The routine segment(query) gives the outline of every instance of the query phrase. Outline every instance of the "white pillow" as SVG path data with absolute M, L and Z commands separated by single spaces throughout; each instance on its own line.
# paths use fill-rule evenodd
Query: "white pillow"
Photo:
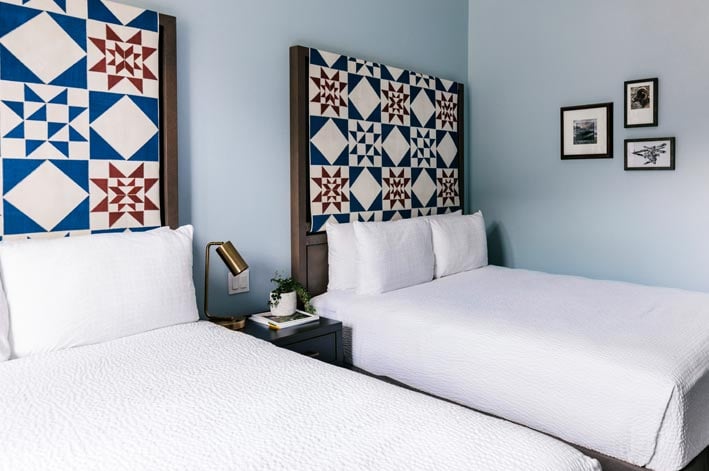
M 343 224 L 338 224 L 328 223 L 325 228 L 326 229 L 328 244 L 328 268 L 329 274 L 328 291 L 341 290 L 352 290 L 356 288 L 357 281 L 355 237 L 353 224 L 349 223 Z
M 142 233 L 107 234 L 54 239 L 7 242 L 0 245 L 0 263 L 10 314 L 10 341 L 13 359 L 78 346 L 98 343 L 176 324 L 198 321 L 192 270 L 192 226 L 185 226 L 177 230 L 164 228 Z
M 435 258 L 435 277 L 439 278 L 449 275 L 482 267 L 487 266 L 488 262 L 486 231 L 483 215 L 481 211 L 471 215 L 454 218 L 442 218 L 430 220 Z
M 353 223 L 328 223 L 325 227 L 328 243 L 328 268 L 329 276 L 328 291 L 341 290 L 354 290 L 357 286 L 357 256 L 354 229 Z M 421 219 L 428 220 L 451 216 L 458 216 L 462 214 L 461 210 L 445 214 L 421 217 Z
M 434 267 L 434 259 L 430 225 L 428 221 L 422 218 L 416 218 L 389 222 L 354 223 L 357 252 L 357 294 L 378 294 L 430 281 L 433 277 Z
M 11 352 L 9 341 L 9 317 L 6 298 L 2 287 L 0 283 L 0 362 L 8 360 L 10 358 Z

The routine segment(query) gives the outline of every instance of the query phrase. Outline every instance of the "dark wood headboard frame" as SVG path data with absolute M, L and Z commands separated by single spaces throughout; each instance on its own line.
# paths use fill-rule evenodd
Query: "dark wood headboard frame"
M 309 71 L 309 48 L 294 45 L 290 50 L 290 70 L 291 170 L 291 272 L 294 279 L 302 284 L 313 296 L 327 291 L 328 275 L 328 258 L 327 237 L 325 232 L 311 233 L 309 182 L 309 108 L 308 103 Z M 464 141 L 464 86 L 458 83 L 458 152 L 459 191 L 461 207 L 464 207 L 464 158 L 465 154 Z
M 159 14 L 160 86 L 160 173 L 161 218 L 162 224 L 174 228 L 178 227 L 179 223 L 178 208 L 178 139 L 177 122 L 177 79 L 176 20 L 174 16 Z

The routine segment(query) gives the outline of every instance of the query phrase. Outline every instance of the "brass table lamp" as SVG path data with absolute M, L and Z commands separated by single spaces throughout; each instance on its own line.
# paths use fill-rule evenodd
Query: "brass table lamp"
M 205 278 L 204 301 L 204 312 L 207 319 L 213 322 L 231 329 L 236 330 L 243 328 L 246 321 L 245 317 L 216 317 L 211 315 L 208 310 L 208 301 L 210 256 L 211 248 L 217 246 L 216 251 L 227 267 L 233 276 L 237 276 L 248 269 L 248 265 L 244 260 L 231 242 L 211 242 L 207 244 L 205 258 Z

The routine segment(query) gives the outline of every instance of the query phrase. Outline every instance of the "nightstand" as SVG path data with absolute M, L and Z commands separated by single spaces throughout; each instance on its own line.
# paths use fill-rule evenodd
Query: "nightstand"
M 261 324 L 247 320 L 246 325 L 240 332 L 262 339 L 280 347 L 338 366 L 343 366 L 342 322 L 321 317 L 318 321 L 278 330 L 273 330 Z

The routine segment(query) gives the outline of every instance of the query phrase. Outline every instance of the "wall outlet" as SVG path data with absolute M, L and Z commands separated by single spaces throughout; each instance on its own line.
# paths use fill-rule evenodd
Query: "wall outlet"
M 229 272 L 227 273 L 228 277 L 227 283 L 228 289 L 228 294 L 231 295 L 239 294 L 249 292 L 249 274 L 250 270 L 248 269 L 239 275 L 235 277 Z

